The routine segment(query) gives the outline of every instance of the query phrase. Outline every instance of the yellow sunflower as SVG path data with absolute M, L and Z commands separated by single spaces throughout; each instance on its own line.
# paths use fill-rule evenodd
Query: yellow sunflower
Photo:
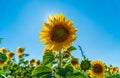
M 24 48 L 20 47 L 18 47 L 17 50 L 18 54 L 21 53 L 25 52 L 24 51 Z
M 14 54 L 11 50 L 10 52 L 7 53 L 7 57 L 9 61 L 10 60 L 13 58 Z
M 33 57 L 30 61 L 31 64 L 35 64 L 35 59 Z
M 0 59 L 0 67 L 3 67 L 6 63 L 6 62 Z
M 0 52 L 2 53 L 6 53 L 7 49 L 6 51 L 6 48 L 2 47 L 4 48 L 0 48 Z
M 77 29 L 73 27 L 73 22 L 69 20 L 71 19 L 66 19 L 64 15 L 62 13 L 60 14 L 56 14 L 56 16 L 53 15 L 48 17 L 49 23 L 45 23 L 44 22 L 43 27 L 45 29 L 40 31 L 41 37 L 40 35 L 41 40 L 39 41 L 44 41 L 45 43 L 45 47 L 50 49 L 50 50 L 52 49 L 56 51 L 61 50 L 63 48 L 68 48 L 76 38 L 75 31 L 76 33 Z
M 93 61 L 92 64 L 92 68 L 93 69 L 89 70 L 90 76 L 95 76 L 97 78 L 104 78 L 104 74 L 105 70 L 106 69 L 104 63 L 100 60 L 96 60 L 98 61 Z
M 115 74 L 119 72 L 119 68 L 116 66 L 111 66 L 110 68 L 110 72 L 111 74 Z
M 79 66 L 79 62 L 77 58 L 73 58 L 71 61 L 71 66 L 72 64 L 73 68 L 77 68 Z
M 40 64 L 40 60 L 38 60 L 35 62 L 36 66 L 39 66 Z
M 20 54 L 19 52 L 18 57 L 20 60 L 23 56 L 23 54 L 21 53 Z

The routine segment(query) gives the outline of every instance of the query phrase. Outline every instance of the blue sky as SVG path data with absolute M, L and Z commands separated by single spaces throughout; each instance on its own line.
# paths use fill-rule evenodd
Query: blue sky
M 5 47 L 9 50 L 13 50 L 16 54 L 16 49 L 19 45 L 25 48 L 25 53 L 29 53 L 31 55 L 26 59 L 29 59 L 33 57 L 37 59 L 42 59 L 43 43 L 39 42 L 39 37 L 38 39 L 39 34 L 38 32 L 43 28 L 41 27 L 43 22 L 47 22 L 47 16 L 52 15 L 50 14 L 62 13 L 68 18 L 70 18 L 73 22 L 74 20 L 74 26 L 78 28 L 79 29 L 76 34 L 77 34 L 77 38 L 73 45 L 78 48 L 77 45 L 81 45 L 87 57 L 92 60 L 102 59 L 105 63 L 109 65 L 111 64 L 116 65 L 120 67 L 120 64 L 118 60 L 120 59 L 119 54 L 120 56 L 120 4 L 119 6 L 120 2 L 119 0 L 61 0 L 57 1 L 53 0 L 0 0 L 0 37 L 4 38 L 0 47 Z M 81 55 L 79 50 L 73 51 L 73 55 L 78 58 L 81 59 Z

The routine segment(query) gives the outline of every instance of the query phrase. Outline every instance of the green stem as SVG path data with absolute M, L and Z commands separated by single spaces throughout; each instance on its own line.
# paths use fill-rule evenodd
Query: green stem
M 60 49 L 59 54 L 59 58 L 58 67 L 61 68 L 62 64 L 62 54 Z M 62 78 L 60 75 L 59 78 Z
M 62 54 L 60 49 L 59 54 L 59 62 L 58 67 L 61 67 L 62 63 Z

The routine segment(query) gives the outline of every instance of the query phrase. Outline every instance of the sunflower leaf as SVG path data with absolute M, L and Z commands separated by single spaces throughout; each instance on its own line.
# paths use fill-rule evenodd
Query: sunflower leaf
M 71 52 L 72 51 L 77 49 L 73 46 L 70 46 L 67 50 Z
M 52 78 L 52 72 L 51 68 L 50 68 L 46 66 L 42 65 L 38 67 L 32 72 L 32 76 L 34 77 L 41 78 Z
M 54 59 L 54 55 L 53 55 L 52 51 L 50 51 L 46 53 L 45 54 L 43 57 L 43 65 L 46 65 L 50 63 L 53 63 Z
M 71 76 L 73 74 L 73 70 L 72 66 L 68 65 L 64 68 L 56 68 L 55 72 L 59 75 L 66 78 Z
M 0 76 L 3 72 L 3 69 L 1 67 L 0 70 Z

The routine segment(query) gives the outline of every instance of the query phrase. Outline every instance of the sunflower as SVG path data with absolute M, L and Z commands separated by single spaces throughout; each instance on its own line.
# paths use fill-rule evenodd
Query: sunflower
M 17 50 L 18 54 L 21 53 L 23 53 L 25 49 L 21 47 L 18 47 Z
M 71 66 L 72 64 L 73 68 L 77 68 L 79 66 L 79 62 L 77 58 L 73 58 L 71 61 Z
M 21 53 L 20 54 L 19 52 L 18 57 L 20 60 L 23 56 L 23 54 Z
M 111 66 L 110 68 L 110 72 L 111 74 L 115 74 L 119 72 L 119 68 L 116 66 Z
M 81 69 L 85 71 L 90 69 L 91 65 L 90 61 L 87 59 L 85 59 L 81 61 L 80 65 Z
M 35 62 L 36 66 L 39 66 L 40 64 L 40 60 L 38 60 Z
M 76 38 L 76 37 L 75 33 L 77 29 L 73 27 L 73 22 L 70 21 L 70 19 L 66 19 L 64 15 L 62 13 L 60 14 L 56 14 L 56 16 L 53 15 L 48 17 L 49 23 L 45 23 L 44 22 L 43 27 L 45 29 L 40 31 L 41 37 L 40 35 L 41 40 L 39 41 L 44 41 L 45 43 L 45 48 L 47 48 L 57 51 L 62 49 L 63 48 L 68 48 Z
M 31 64 L 35 64 L 35 59 L 33 57 L 30 61 Z
M 93 69 L 89 70 L 90 76 L 95 76 L 97 78 L 104 78 L 104 74 L 105 70 L 106 69 L 104 63 L 100 60 L 96 60 L 98 61 L 93 61 L 92 64 L 92 68 Z
M 10 52 L 7 53 L 7 57 L 9 61 L 10 60 L 13 58 L 14 54 L 11 50 Z
M 0 48 L 0 52 L 2 53 L 6 53 L 7 49 L 6 51 L 6 48 L 2 47 L 4 48 Z
M 6 63 L 6 62 L 0 59 L 0 67 L 3 67 Z

